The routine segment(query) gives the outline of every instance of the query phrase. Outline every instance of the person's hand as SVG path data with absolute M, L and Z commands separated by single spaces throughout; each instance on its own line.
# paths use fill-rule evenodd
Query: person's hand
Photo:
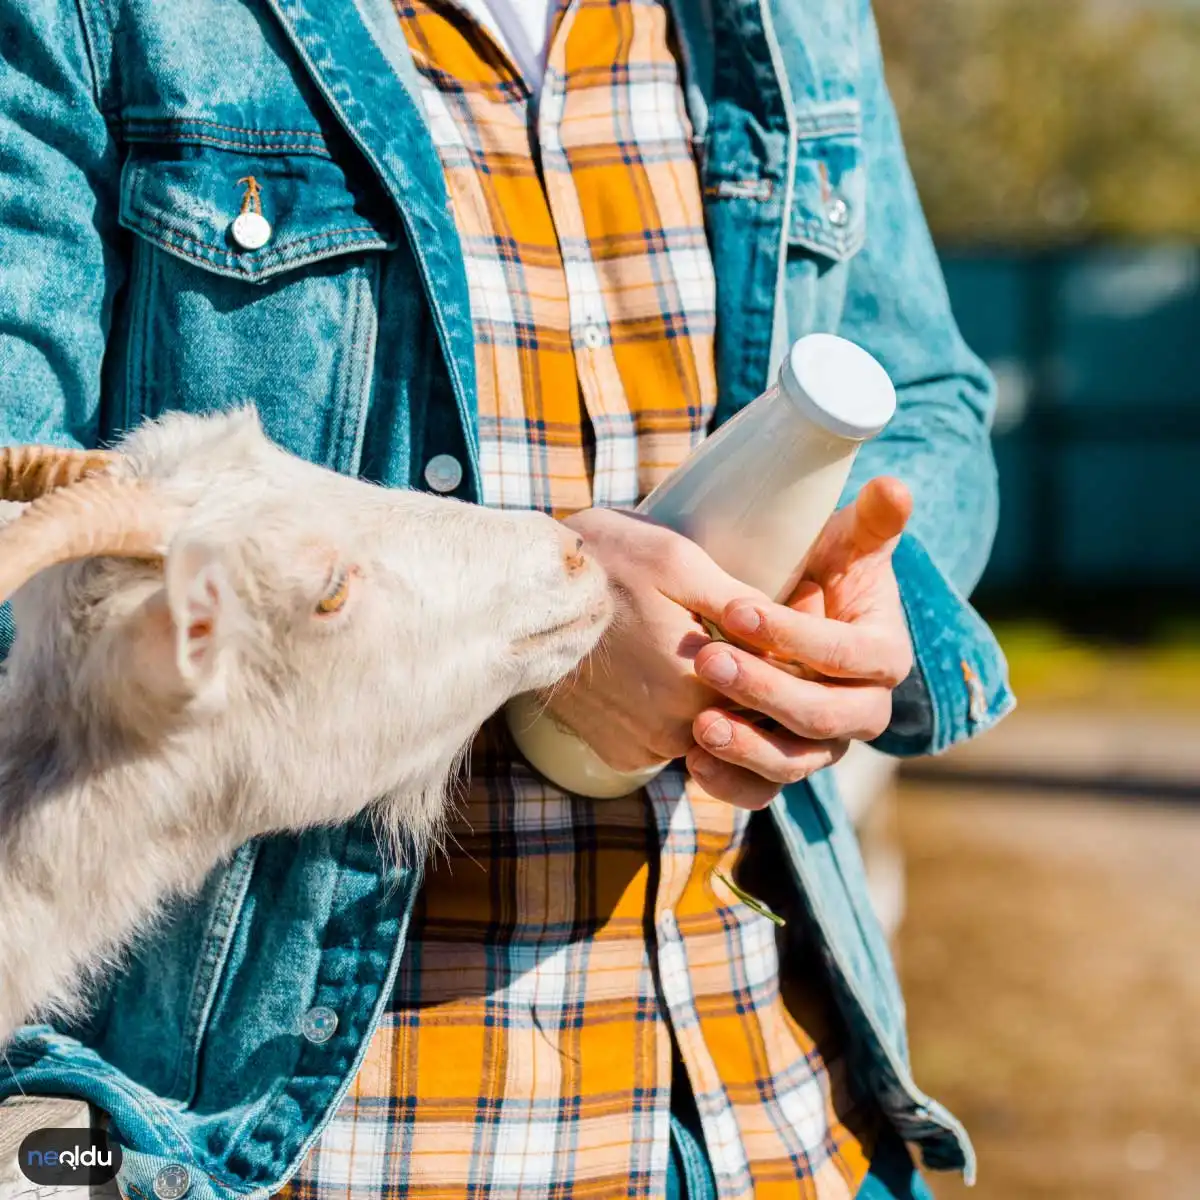
M 893 689 L 909 675 L 913 653 L 892 564 L 893 551 L 911 512 L 912 498 L 902 482 L 880 477 L 867 483 L 854 501 L 832 517 L 812 551 L 803 580 L 790 606 L 765 603 L 749 594 L 719 608 L 702 604 L 696 609 L 746 649 L 714 641 L 693 656 L 696 675 L 726 698 L 699 713 L 692 725 L 696 746 L 686 753 L 688 769 L 708 794 L 751 809 L 767 804 L 782 784 L 793 783 L 840 759 L 852 740 L 874 740 L 890 724 Z M 798 675 L 790 674 L 770 659 L 804 668 Z M 756 713 L 772 719 L 773 727 L 756 724 Z
M 612 768 L 626 772 L 666 763 L 685 754 L 694 744 L 692 729 L 697 716 L 720 700 L 719 694 L 700 680 L 693 669 L 693 658 L 711 640 L 694 614 L 698 610 L 721 612 L 731 602 L 748 597 L 748 587 L 721 570 L 696 543 L 630 512 L 592 508 L 566 519 L 566 524 L 584 536 L 588 554 L 594 556 L 606 570 L 616 602 L 616 615 L 599 648 L 572 677 L 551 691 L 546 709 L 556 720 L 576 731 Z M 767 596 L 754 597 L 767 604 Z
M 553 717 L 577 731 L 613 768 L 628 772 L 687 755 L 689 768 L 709 793 L 740 806 L 762 808 L 785 783 L 796 781 L 840 759 L 851 739 L 878 737 L 890 719 L 890 691 L 908 672 L 912 654 L 890 563 L 892 549 L 912 507 L 906 489 L 894 480 L 878 480 L 867 486 L 856 503 L 833 517 L 812 553 L 807 578 L 788 607 L 776 605 L 731 578 L 690 540 L 628 513 L 593 508 L 568 519 L 607 570 L 618 601 L 618 614 L 597 655 L 554 693 L 547 706 Z M 759 634 L 726 631 L 767 657 L 711 641 L 695 616 L 700 613 L 721 626 L 747 606 L 760 615 Z M 774 719 L 777 729 L 756 727 L 754 714 L 736 711 L 742 705 Z M 721 683 L 719 661 L 723 654 L 735 665 L 734 678 Z M 716 668 L 718 677 L 706 679 L 698 667 Z

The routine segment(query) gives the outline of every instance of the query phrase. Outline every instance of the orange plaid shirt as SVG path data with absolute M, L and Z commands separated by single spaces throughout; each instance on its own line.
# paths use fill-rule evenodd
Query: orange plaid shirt
M 692 1086 L 720 1197 L 852 1197 L 866 1176 L 877 1120 L 852 1092 L 839 1024 L 817 968 L 780 982 L 780 933 L 713 876 L 748 870 L 750 815 L 713 800 L 672 767 L 633 798 L 596 802 L 560 793 L 532 775 L 495 722 L 474 746 L 470 793 L 451 827 L 447 853 L 429 869 L 391 1003 L 343 1104 L 286 1190 L 294 1200 L 370 1197 L 646 1197 L 661 1194 L 667 1165 L 673 1035 Z M 567 514 L 590 504 L 632 506 L 704 436 L 715 403 L 714 281 L 686 110 L 662 0 L 574 0 L 561 4 L 538 102 L 489 33 L 447 0 L 397 0 L 399 17 L 424 83 L 423 100 L 443 166 L 466 259 L 476 343 L 484 502 Z

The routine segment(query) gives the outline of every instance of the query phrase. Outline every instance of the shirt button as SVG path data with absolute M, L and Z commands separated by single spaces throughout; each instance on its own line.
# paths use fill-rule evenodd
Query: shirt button
M 603 345 L 605 340 L 603 330 L 596 324 L 592 323 L 585 326 L 582 331 L 582 339 L 586 347 L 592 350 L 597 350 Z
M 247 211 L 238 215 L 231 224 L 230 231 L 234 243 L 244 251 L 255 251 L 265 246 L 272 236 L 272 226 L 259 212 Z
M 305 1039 L 314 1044 L 319 1045 L 326 1043 L 334 1034 L 338 1026 L 338 1018 L 336 1013 L 330 1008 L 323 1006 L 316 1006 L 308 1011 L 304 1016 L 301 1023 L 301 1032 Z
M 841 197 L 837 197 L 830 202 L 827 210 L 827 214 L 830 224 L 838 228 L 844 227 L 849 222 L 850 210 L 848 203 Z
M 190 1189 L 190 1174 L 185 1166 L 173 1164 L 162 1168 L 155 1176 L 152 1183 L 152 1189 L 158 1200 L 180 1200 Z
M 448 454 L 439 454 L 431 458 L 426 465 L 423 476 L 430 488 L 440 493 L 448 493 L 454 491 L 463 479 L 463 468 L 458 459 Z

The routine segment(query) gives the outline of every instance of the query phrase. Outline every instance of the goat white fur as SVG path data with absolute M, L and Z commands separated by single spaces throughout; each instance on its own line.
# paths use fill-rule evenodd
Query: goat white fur
M 166 515 L 170 534 L 161 560 L 96 556 L 50 566 L 21 586 L 12 599 L 18 635 L 0 683 L 0 1049 L 21 1021 L 76 1005 L 89 978 L 113 960 L 166 897 L 194 891 L 221 859 L 254 835 L 344 821 L 373 804 L 384 832 L 423 850 L 442 813 L 447 782 L 478 727 L 513 694 L 550 686 L 576 666 L 600 638 L 611 611 L 603 572 L 581 554 L 577 537 L 543 514 L 494 510 L 345 478 L 289 455 L 267 440 L 252 409 L 214 417 L 169 416 L 130 435 L 106 473 L 131 481 Z M 0 546 L 24 524 L 25 505 L 6 504 L 0 512 Z

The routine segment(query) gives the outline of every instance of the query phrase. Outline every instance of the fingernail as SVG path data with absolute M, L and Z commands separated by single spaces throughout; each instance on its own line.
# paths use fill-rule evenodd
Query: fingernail
M 686 758 L 686 764 L 690 773 L 695 777 L 702 778 L 710 775 L 712 767 L 711 761 L 701 753 L 691 753 Z
M 731 722 L 723 718 L 719 718 L 712 721 L 703 731 L 702 739 L 705 744 L 718 748 L 726 747 L 732 740 L 734 731 Z
M 718 653 L 707 659 L 700 669 L 701 675 L 706 679 L 718 685 L 730 684 L 737 676 L 738 671 L 736 663 L 732 656 L 727 653 Z
M 761 615 L 755 608 L 748 606 L 743 606 L 734 609 L 726 615 L 724 622 L 725 628 L 730 632 L 747 634 L 754 633 L 759 627 L 761 623 Z

